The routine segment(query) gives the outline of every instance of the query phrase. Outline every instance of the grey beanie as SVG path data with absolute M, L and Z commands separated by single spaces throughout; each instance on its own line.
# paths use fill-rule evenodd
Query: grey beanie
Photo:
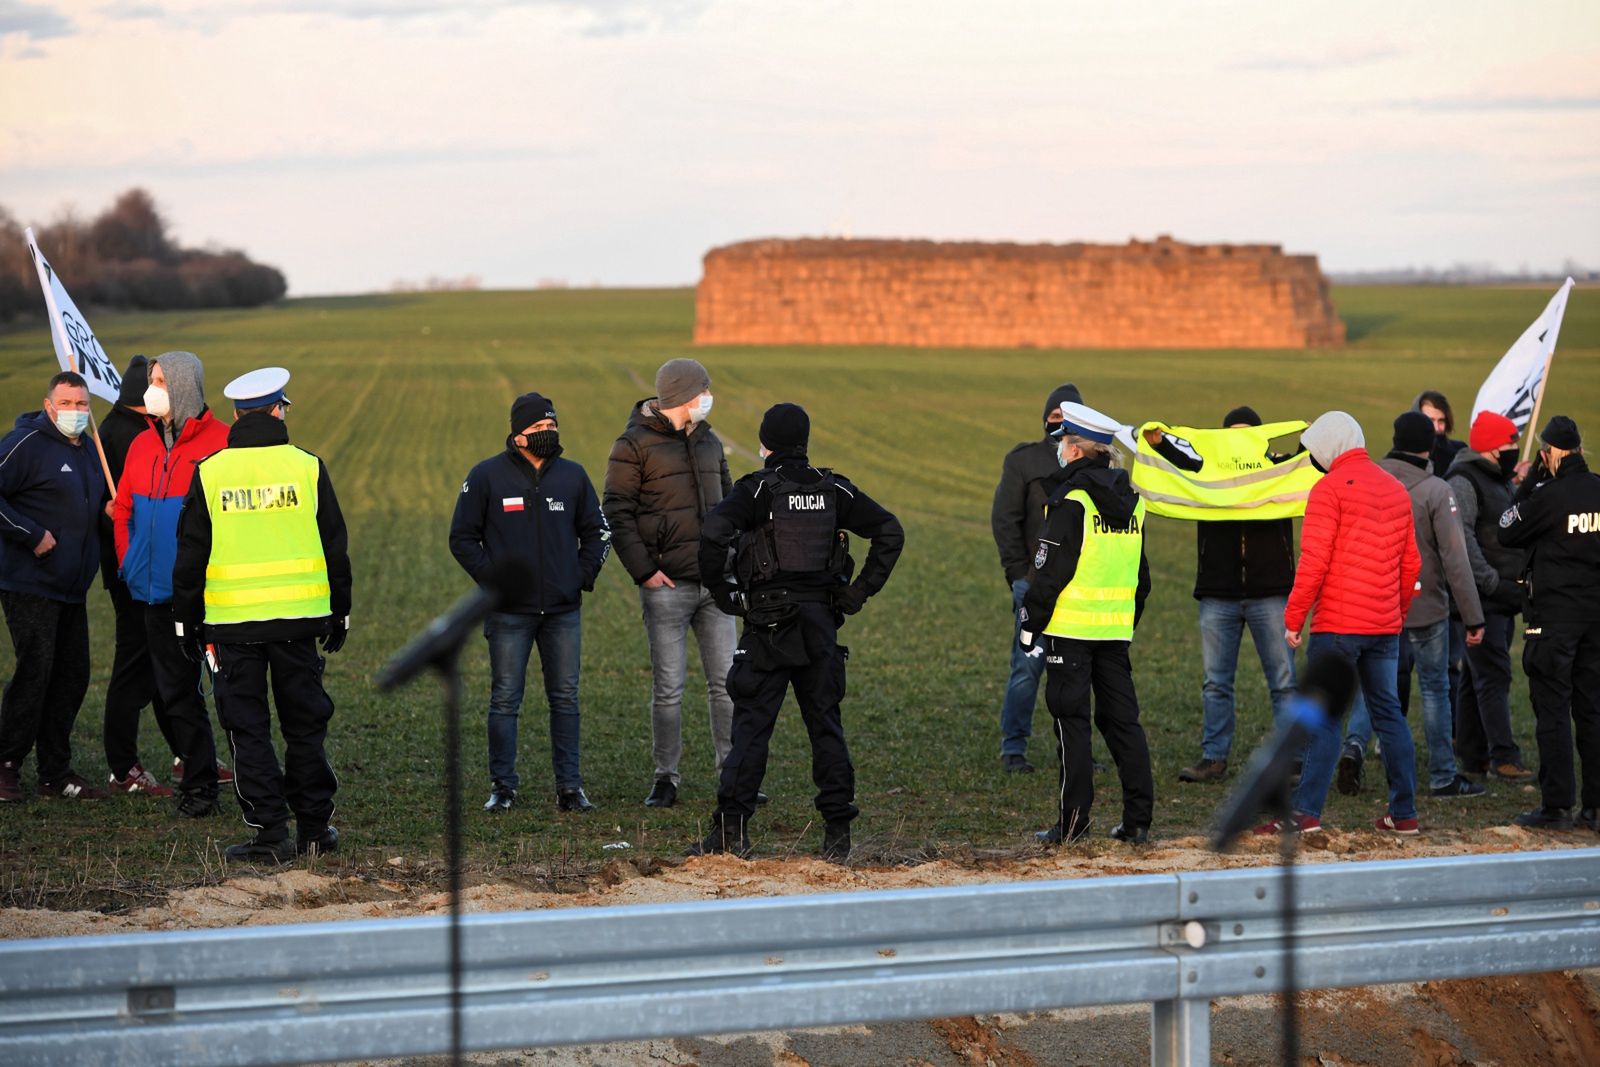
M 1318 417 L 1301 435 L 1301 441 L 1317 462 L 1326 470 L 1338 457 L 1351 450 L 1365 448 L 1364 435 L 1359 423 L 1350 415 L 1342 411 L 1330 411 Z
M 668 410 L 685 404 L 710 389 L 710 378 L 702 364 L 692 358 L 680 357 L 668 361 L 661 366 L 656 375 L 657 410 Z
M 190 419 L 198 416 L 205 407 L 203 369 L 201 362 L 195 354 L 185 351 L 171 351 L 160 355 L 151 362 L 159 365 L 166 380 L 166 388 L 170 398 L 170 420 L 174 433 L 180 432 L 184 424 Z

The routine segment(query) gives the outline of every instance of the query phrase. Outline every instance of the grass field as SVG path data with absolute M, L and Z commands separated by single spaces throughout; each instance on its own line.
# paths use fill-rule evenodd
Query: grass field
M 1377 455 L 1388 449 L 1391 420 L 1421 388 L 1440 388 L 1465 410 L 1490 366 L 1549 299 L 1546 289 L 1339 288 L 1334 295 L 1352 340 L 1342 351 L 1024 351 L 704 348 L 694 352 L 714 376 L 714 426 L 729 446 L 735 475 L 756 466 L 756 425 L 768 404 L 795 400 L 812 413 L 812 460 L 841 470 L 903 519 L 908 546 L 888 587 L 842 634 L 853 651 L 845 716 L 859 783 L 858 856 L 873 861 L 969 848 L 1020 849 L 1051 816 L 1052 774 L 1008 777 L 998 772 L 998 712 L 1008 657 L 1010 599 L 989 533 L 988 511 L 1002 456 L 1014 442 L 1036 437 L 1044 394 L 1063 379 L 1076 381 L 1088 401 L 1123 419 L 1213 425 L 1230 406 L 1249 402 L 1270 421 L 1344 408 L 1360 420 Z M 427 682 L 381 697 L 369 681 L 390 652 L 468 587 L 445 542 L 459 481 L 474 462 L 503 448 L 509 399 L 535 387 L 557 401 L 566 451 L 600 485 L 610 444 L 663 360 L 690 351 L 693 293 L 678 290 L 505 292 L 299 300 L 257 311 L 95 316 L 96 331 L 119 364 L 138 351 L 194 350 L 205 361 L 210 398 L 236 373 L 270 363 L 293 369 L 291 437 L 326 460 L 349 523 L 356 578 L 354 634 L 326 675 L 338 709 L 330 737 L 345 850 L 325 863 L 361 871 L 399 855 L 426 860 L 440 856 L 443 794 L 438 690 Z M 488 787 L 484 734 L 488 660 L 481 640 L 468 645 L 465 733 L 468 851 L 475 868 L 509 878 L 547 878 L 600 861 L 605 843 L 628 840 L 637 854 L 672 855 L 701 831 L 715 794 L 703 692 L 689 692 L 681 805 L 664 813 L 640 806 L 651 781 L 648 660 L 636 589 L 613 559 L 584 607 L 583 744 L 586 788 L 601 810 L 585 817 L 554 812 L 543 706 L 535 675 L 524 717 L 520 761 L 525 800 L 508 816 L 490 819 L 477 811 Z M 96 805 L 36 800 L 0 809 L 0 903 L 122 906 L 150 889 L 219 877 L 220 848 L 245 832 L 231 801 L 222 819 L 180 823 L 160 800 L 117 798 Z M 1155 592 L 1133 649 L 1137 682 L 1156 767 L 1158 836 L 1194 831 L 1207 824 L 1222 790 L 1176 783 L 1176 771 L 1198 754 L 1201 674 L 1193 588 L 1193 533 L 1187 524 L 1158 519 L 1148 533 Z M 766 789 L 774 798 L 753 829 L 760 854 L 816 848 L 806 737 L 793 713 L 780 719 Z M 1567 412 L 1600 441 L 1600 303 L 1582 291 L 1572 299 L 1543 412 Z M 95 674 L 74 735 L 76 769 L 93 780 L 106 777 L 99 727 L 113 634 L 109 601 L 98 585 L 89 594 Z M 0 332 L 0 411 L 33 410 L 55 362 L 44 329 Z M 1421 804 L 1425 831 L 1502 822 L 1531 802 L 1522 790 L 1496 783 L 1482 801 Z M 1241 656 L 1238 760 L 1254 747 L 1269 720 L 1265 690 L 1248 643 Z M 1360 798 L 1333 797 L 1325 818 L 1332 826 L 1363 826 L 1384 809 L 1372 785 Z M 1521 676 L 1514 687 L 1515 732 L 1532 760 L 1531 717 Z M 1101 775 L 1097 832 L 1116 822 L 1115 775 Z M 153 769 L 169 762 L 147 715 L 140 751 Z M 1041 700 L 1032 755 L 1046 766 L 1053 755 Z M 0 673 L 10 676 L 10 643 L 0 641 Z

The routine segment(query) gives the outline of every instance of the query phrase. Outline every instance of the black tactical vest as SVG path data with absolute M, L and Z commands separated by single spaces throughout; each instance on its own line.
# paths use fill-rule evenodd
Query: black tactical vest
M 835 571 L 839 565 L 837 485 L 830 470 L 820 468 L 821 480 L 804 485 L 785 476 L 780 468 L 763 472 L 756 499 L 769 508 L 766 522 L 742 536 L 735 569 L 744 588 L 773 579 L 778 573 L 797 574 Z

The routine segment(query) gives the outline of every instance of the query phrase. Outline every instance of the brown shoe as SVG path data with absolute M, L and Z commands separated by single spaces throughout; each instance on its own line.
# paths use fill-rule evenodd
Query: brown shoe
M 1177 778 L 1183 782 L 1199 782 L 1220 781 L 1226 777 L 1228 764 L 1226 760 L 1215 760 L 1203 758 L 1194 765 L 1180 770 Z
M 10 762 L 0 763 L 0 802 L 19 802 L 23 800 L 23 796 L 20 780 L 20 769 L 17 763 Z
M 1535 778 L 1534 773 L 1518 763 L 1512 762 L 1491 765 L 1488 772 L 1489 776 L 1503 781 L 1514 782 L 1524 782 Z
M 76 773 L 70 773 L 55 781 L 39 783 L 38 795 L 55 798 L 77 800 L 98 800 L 105 799 L 107 795 L 105 791 L 95 787 Z

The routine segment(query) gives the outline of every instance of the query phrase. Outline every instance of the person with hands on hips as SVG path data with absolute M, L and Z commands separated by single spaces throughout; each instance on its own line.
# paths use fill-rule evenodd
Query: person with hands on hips
M 205 660 L 213 673 L 219 716 L 235 754 L 235 785 L 245 822 L 256 831 L 252 840 L 226 848 L 229 859 L 286 863 L 303 853 L 336 851 L 340 838 L 331 823 L 337 782 L 323 746 L 334 706 L 323 685 L 324 653 L 338 653 L 349 633 L 352 583 L 346 527 L 325 466 L 317 456 L 289 444 L 286 422 L 288 370 L 267 367 L 236 379 L 224 389 L 237 410 L 226 448 L 198 464 L 179 519 L 177 557 L 173 572 L 173 613 L 177 637 L 189 657 Z M 268 695 L 269 677 L 286 751 L 281 770 L 272 737 Z M 297 821 L 294 839 L 287 832 L 291 812 Z
M 1094 794 L 1090 728 L 1092 694 L 1093 721 L 1107 742 L 1122 784 L 1122 817 L 1109 836 L 1133 844 L 1147 843 L 1153 812 L 1153 779 L 1147 739 L 1141 724 L 1128 650 L 1150 588 L 1149 569 L 1143 546 L 1145 506 L 1133 488 L 1127 472 L 1113 466 L 1116 421 L 1084 405 L 1065 402 L 1058 458 L 1064 475 L 1052 498 L 1019 614 L 1019 641 L 1029 656 L 1043 656 L 1046 675 L 1046 702 L 1053 719 L 1058 755 L 1057 820 L 1034 836 L 1044 844 L 1071 844 L 1088 834 Z
M 792 684 L 811 743 L 815 804 L 825 823 L 821 855 L 839 863 L 849 858 L 851 821 L 856 817 L 854 774 L 843 732 L 840 705 L 844 693 L 847 649 L 837 643 L 838 626 L 884 586 L 903 548 L 904 533 L 898 520 L 840 474 L 811 466 L 807 457 L 810 418 L 800 406 L 783 402 L 765 412 L 759 431 L 764 468 L 745 476 L 704 520 L 698 554 L 699 572 L 722 610 L 745 617 L 745 624 L 726 683 L 734 705 L 731 749 L 722 767 L 711 831 L 687 853 L 749 853 L 748 822 L 754 813 L 766 767 L 769 741 L 786 693 Z M 871 540 L 861 574 L 852 580 L 847 531 Z M 736 583 L 728 573 L 730 549 L 735 547 Z

